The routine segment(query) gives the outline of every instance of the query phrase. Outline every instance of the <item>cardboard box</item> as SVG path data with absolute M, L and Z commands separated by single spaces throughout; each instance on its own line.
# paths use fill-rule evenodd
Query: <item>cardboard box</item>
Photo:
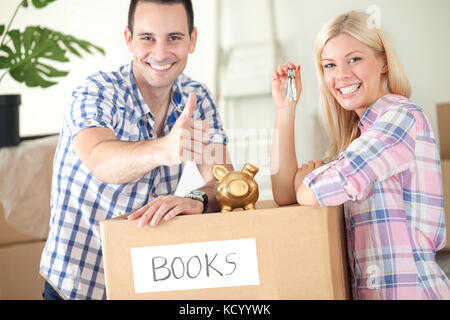
M 446 227 L 447 241 L 446 246 L 439 252 L 450 252 L 450 125 L 449 127 L 450 119 L 450 104 L 439 104 L 437 107 L 437 112 L 438 130 L 440 146 L 441 161 L 442 167 L 442 178 L 444 194 L 444 208 L 446 216 Z
M 52 136 L 44 138 L 24 141 L 15 147 L 0 149 L 0 193 L 0 246 L 27 241 L 43 240 L 47 237 L 50 217 L 50 197 L 53 160 L 59 137 Z
M 441 159 L 442 173 L 442 178 L 444 194 L 444 208 L 446 216 L 446 231 L 447 241 L 446 246 L 439 252 L 450 252 L 450 159 Z
M 5 216 L 3 210 L 2 204 L 0 202 L 0 246 L 4 245 L 34 240 L 36 240 L 37 239 L 33 236 L 28 235 L 21 232 L 17 230 L 12 226 L 9 225 L 5 219 Z
M 103 262 L 108 299 L 218 300 L 323 299 L 350 299 L 348 269 L 342 207 L 329 208 L 292 206 L 277 208 L 273 201 L 257 202 L 257 210 L 252 211 L 188 216 L 179 216 L 168 222 L 162 221 L 158 227 L 137 228 L 137 221 L 128 221 L 124 216 L 100 223 L 103 251 Z
M 449 124 L 450 120 L 450 103 L 448 104 L 439 104 L 437 107 L 437 113 L 438 129 L 440 145 L 440 149 L 441 159 L 450 160 L 450 128 Z
M 39 267 L 41 255 L 46 241 L 39 241 L 35 242 L 31 242 L 0 247 L 0 300 L 42 300 L 42 294 L 44 287 L 44 280 L 39 273 Z

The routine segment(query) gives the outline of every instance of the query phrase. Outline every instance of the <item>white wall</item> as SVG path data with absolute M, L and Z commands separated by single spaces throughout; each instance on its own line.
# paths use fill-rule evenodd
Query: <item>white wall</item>
M 297 145 L 302 144 L 305 151 L 304 155 L 299 156 L 304 162 L 315 156 L 315 146 L 308 143 L 308 138 L 315 134 L 312 127 L 311 116 L 317 111 L 318 89 L 314 60 L 313 48 L 315 36 L 323 25 L 330 19 L 341 13 L 353 10 L 366 11 L 369 6 L 376 5 L 381 9 L 381 17 L 382 27 L 386 29 L 392 37 L 398 53 L 412 85 L 412 98 L 422 107 L 429 118 L 437 136 L 436 104 L 442 102 L 450 102 L 450 65 L 446 62 L 450 56 L 450 0 L 435 0 L 431 1 L 417 0 L 341 0 L 337 1 L 329 0 L 302 1 L 294 0 L 275 0 L 278 19 L 277 23 L 280 40 L 287 58 L 292 59 L 301 64 L 304 90 L 300 106 L 305 112 L 297 115 Z
M 297 116 L 296 144 L 299 163 L 320 157 L 325 148 L 324 140 L 314 120 L 318 109 L 318 92 L 313 47 L 315 37 L 322 25 L 334 16 L 353 9 L 364 11 L 371 5 L 377 5 L 381 10 L 381 25 L 389 31 L 412 84 L 414 100 L 422 106 L 437 134 L 435 107 L 438 102 L 450 102 L 450 65 L 447 60 L 450 55 L 450 0 L 339 0 L 274 0 L 275 6 L 276 27 L 284 58 L 302 65 L 303 92 Z M 107 55 L 86 56 L 81 60 L 73 56 L 73 62 L 61 65 L 62 69 L 71 70 L 70 75 L 62 80 L 59 85 L 48 89 L 30 89 L 16 83 L 9 78 L 0 85 L 0 93 L 21 93 L 23 97 L 21 112 L 21 135 L 25 136 L 59 131 L 63 109 L 73 88 L 88 75 L 100 69 L 114 69 L 130 61 L 123 37 L 123 31 L 126 24 L 128 0 L 59 0 L 40 11 L 32 8 L 21 10 L 13 26 L 23 29 L 27 24 L 40 24 L 93 42 L 106 50 Z M 223 0 L 223 24 L 222 43 L 225 47 L 235 43 L 245 43 L 265 39 L 267 31 L 266 22 L 267 10 L 263 8 L 264 0 Z M 215 90 L 216 32 L 215 14 L 216 0 L 193 0 L 199 36 L 197 51 L 190 57 L 186 73 Z M 273 128 L 273 108 L 270 97 L 246 101 L 238 106 L 231 118 L 226 118 L 225 128 Z M 1 0 L 0 23 L 5 23 L 14 10 L 19 0 Z M 189 183 L 197 184 L 202 183 L 197 179 L 186 178 L 185 191 L 190 188 Z M 261 183 L 268 184 L 268 176 L 259 178 Z
M 58 85 L 46 89 L 34 88 L 28 88 L 23 84 L 18 84 L 8 75 L 0 84 L 0 94 L 21 93 L 23 102 L 20 111 L 20 130 L 21 136 L 27 136 L 59 132 L 61 125 L 62 114 L 72 90 L 88 76 L 100 70 L 116 70 L 120 66 L 128 63 L 131 58 L 126 46 L 123 33 L 126 25 L 129 1 L 123 0 L 57 0 L 41 10 L 33 8 L 21 8 L 13 24 L 12 28 L 24 29 L 27 25 L 40 25 L 75 36 L 81 39 L 87 40 L 105 49 L 106 57 L 98 53 L 94 55 L 84 55 L 83 59 L 70 55 L 71 62 L 57 65 L 63 70 L 71 71 L 68 76 L 59 81 Z M 213 12 L 214 1 L 206 0 L 194 0 L 195 12 L 198 17 L 196 24 L 200 30 L 197 53 L 191 57 L 186 72 L 196 79 L 212 86 L 214 81 L 212 72 L 215 62 L 215 45 L 209 41 L 213 36 L 214 28 L 209 27 L 214 24 L 210 12 Z M 7 24 L 20 0 L 1 0 L 0 24 Z
M 450 1 L 446 0 L 425 1 L 421 0 L 319 0 L 274 0 L 276 29 L 284 61 L 289 60 L 302 65 L 302 75 L 303 91 L 296 118 L 296 150 L 299 164 L 321 157 L 326 149 L 326 138 L 317 120 L 319 93 L 315 67 L 314 46 L 315 38 L 321 27 L 328 21 L 339 14 L 353 10 L 365 11 L 372 6 L 377 6 L 381 14 L 381 24 L 390 34 L 412 85 L 412 98 L 421 106 L 428 117 L 437 136 L 436 104 L 450 101 L 450 64 L 446 63 L 450 55 Z M 268 13 L 262 6 L 267 2 L 260 0 L 224 0 L 224 24 L 223 46 L 227 47 L 233 44 L 260 41 L 267 35 L 267 29 L 263 22 Z M 226 125 L 231 128 L 242 127 L 273 127 L 274 112 L 270 97 L 236 102 L 232 111 L 234 116 Z M 270 177 L 257 176 L 257 182 L 265 187 L 270 184 Z

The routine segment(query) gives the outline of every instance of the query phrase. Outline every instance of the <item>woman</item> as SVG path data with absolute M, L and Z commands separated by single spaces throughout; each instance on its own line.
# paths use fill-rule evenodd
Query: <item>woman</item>
M 430 123 L 420 107 L 410 100 L 410 84 L 389 38 L 383 30 L 367 28 L 369 15 L 355 11 L 336 17 L 322 29 L 316 40 L 316 60 L 319 79 L 322 115 L 331 142 L 325 158 L 326 165 L 321 161 L 311 162 L 298 169 L 295 152 L 294 139 L 295 110 L 301 91 L 300 68 L 289 62 L 282 66 L 272 75 L 273 85 L 272 91 L 276 109 L 276 120 L 275 129 L 279 131 L 279 144 L 275 140 L 272 151 L 272 186 L 275 201 L 280 205 L 293 204 L 331 206 L 344 204 L 348 250 L 354 299 L 450 299 L 450 282 L 435 261 L 435 253 L 445 245 L 445 222 L 439 154 Z M 287 70 L 296 67 L 298 94 L 298 100 L 291 102 L 285 100 L 283 96 Z

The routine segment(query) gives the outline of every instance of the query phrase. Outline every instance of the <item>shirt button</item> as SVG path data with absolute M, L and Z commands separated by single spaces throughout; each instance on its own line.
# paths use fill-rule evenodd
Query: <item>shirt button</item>
M 155 199 L 157 196 L 157 194 L 156 193 L 152 193 L 152 195 Z

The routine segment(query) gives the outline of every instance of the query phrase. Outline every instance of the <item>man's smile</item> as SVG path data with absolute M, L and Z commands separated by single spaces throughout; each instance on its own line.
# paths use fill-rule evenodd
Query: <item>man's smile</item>
M 147 65 L 153 70 L 157 72 L 167 72 L 172 69 L 173 65 L 175 65 L 175 61 L 174 63 L 162 64 L 152 63 L 146 62 Z

